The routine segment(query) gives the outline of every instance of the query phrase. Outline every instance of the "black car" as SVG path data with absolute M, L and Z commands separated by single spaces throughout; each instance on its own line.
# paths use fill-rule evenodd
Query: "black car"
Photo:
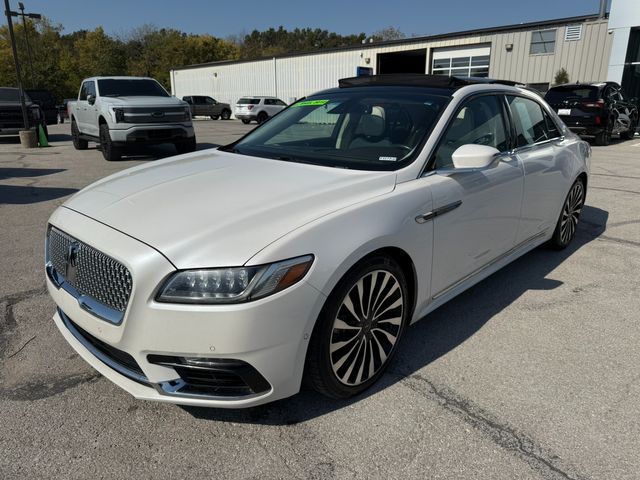
M 30 89 L 25 91 L 33 102 L 39 105 L 44 113 L 46 124 L 50 125 L 58 123 L 58 103 L 55 96 L 48 90 L 44 89 Z
M 19 96 L 18 89 L 14 88 L 0 87 L 0 135 L 18 135 L 19 131 L 25 128 L 23 116 Z M 40 106 L 33 102 L 29 96 L 25 93 L 25 99 L 30 126 L 34 127 L 40 124 L 42 125 L 46 136 L 48 136 L 47 126 L 45 120 L 44 114 Z
M 638 126 L 638 114 L 637 99 L 628 99 L 622 94 L 620 85 L 614 82 L 583 84 L 566 84 L 553 87 L 545 94 L 545 100 L 558 114 L 571 131 L 579 135 L 593 137 L 596 145 L 608 145 L 613 134 L 619 134 L 621 138 L 627 140 L 633 137 Z
M 227 121 L 231 115 L 231 110 L 230 105 L 226 103 L 218 102 L 214 99 L 208 96 L 200 96 L 194 95 L 192 96 L 186 96 L 182 97 L 182 100 L 186 101 L 190 106 L 192 116 L 209 116 L 211 119 L 216 120 L 220 118 Z

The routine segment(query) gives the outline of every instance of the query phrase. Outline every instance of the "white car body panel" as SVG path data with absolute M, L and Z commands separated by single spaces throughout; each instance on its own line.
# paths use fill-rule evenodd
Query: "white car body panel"
M 413 291 L 413 322 L 551 237 L 563 201 L 577 176 L 588 171 L 589 148 L 560 124 L 564 138 L 507 153 L 486 170 L 457 169 L 423 172 L 426 163 L 452 115 L 471 93 L 496 91 L 538 98 L 526 90 L 494 85 L 475 85 L 458 89 L 414 162 L 398 171 L 359 171 L 277 161 L 211 150 L 168 159 L 130 169 L 98 181 L 72 197 L 50 217 L 50 224 L 123 263 L 133 274 L 133 291 L 121 325 L 111 325 L 81 308 L 76 300 L 47 277 L 48 289 L 61 311 L 53 318 L 67 340 L 96 369 L 137 398 L 185 404 L 231 408 L 255 405 L 294 395 L 300 388 L 309 338 L 326 299 L 349 269 L 369 254 L 384 248 L 410 260 Z M 248 303 L 217 305 L 159 303 L 155 296 L 166 278 L 178 269 L 261 265 L 310 254 L 316 258 L 302 281 L 276 294 Z M 157 386 L 176 379 L 174 369 L 148 362 L 147 354 L 166 354 L 237 359 L 252 365 L 273 387 L 267 392 L 247 399 L 169 395 Z M 95 337 L 133 356 L 154 387 L 135 382 L 104 364 L 69 331 L 63 320 L 64 315 Z M 432 215 L 444 207 L 445 215 Z

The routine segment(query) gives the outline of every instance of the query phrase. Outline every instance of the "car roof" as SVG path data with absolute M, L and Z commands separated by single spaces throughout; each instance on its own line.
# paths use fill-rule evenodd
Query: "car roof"
M 339 79 L 339 88 L 346 88 L 362 86 L 411 86 L 454 89 L 476 84 L 496 84 L 512 86 L 523 85 L 517 82 L 480 77 L 458 76 L 432 75 L 428 74 L 383 74 L 379 75 L 362 76 Z
M 380 87 L 397 88 L 418 88 L 422 91 L 437 95 L 456 96 L 457 91 L 466 92 L 473 90 L 499 90 L 507 92 L 517 92 L 528 91 L 523 84 L 514 81 L 477 77 L 452 76 L 421 74 L 384 74 L 367 76 L 353 77 L 338 80 L 339 87 L 324 90 L 313 95 L 335 93 L 353 88 L 364 89 L 375 89 Z
M 601 82 L 582 82 L 568 83 L 554 86 L 549 89 L 577 88 L 584 87 L 595 87 L 602 88 L 608 85 L 612 85 L 617 87 L 621 86 L 616 82 L 608 81 L 604 82 L 600 81 Z
M 278 97 L 270 96 L 242 96 L 239 98 L 247 98 L 252 99 L 250 98 L 257 99 L 279 99 Z
M 148 77 L 126 76 L 96 76 L 92 77 L 88 77 L 82 81 L 101 80 L 107 79 L 112 80 L 155 80 L 154 78 Z

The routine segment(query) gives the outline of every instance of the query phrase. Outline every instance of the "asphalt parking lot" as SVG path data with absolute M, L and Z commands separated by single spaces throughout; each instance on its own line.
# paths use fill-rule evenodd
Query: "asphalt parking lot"
M 51 319 L 55 307 L 43 288 L 43 240 L 48 216 L 66 198 L 89 183 L 119 170 L 174 153 L 172 147 L 154 147 L 151 157 L 141 150 L 119 162 L 105 162 L 98 150 L 74 151 L 67 124 L 50 127 L 51 148 L 24 151 L 14 139 L 0 138 L 0 420 L 0 478 L 268 478 L 637 479 L 640 471 L 640 260 L 640 138 L 594 149 L 587 202 L 574 244 L 562 253 L 540 248 L 519 259 L 408 329 L 398 357 L 378 386 L 356 400 L 335 402 L 306 391 L 292 398 L 261 407 L 239 411 L 209 410 L 138 401 L 93 371 L 65 342 Z M 233 121 L 197 121 L 196 128 L 200 149 L 230 142 L 255 126 Z

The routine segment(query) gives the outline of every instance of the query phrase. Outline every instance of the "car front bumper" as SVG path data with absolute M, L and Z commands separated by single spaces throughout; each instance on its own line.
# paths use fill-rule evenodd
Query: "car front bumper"
M 144 124 L 132 126 L 128 128 L 124 128 L 110 129 L 110 135 L 114 144 L 119 145 L 144 144 L 148 145 L 153 144 L 169 143 L 187 140 L 195 136 L 194 127 L 190 124 L 181 124 L 164 124 L 160 125 L 154 124 Z
M 68 234 L 125 264 L 132 274 L 133 290 L 122 322 L 118 325 L 102 320 L 83 308 L 76 298 L 46 275 L 47 287 L 58 308 L 53 318 L 64 338 L 93 368 L 138 399 L 152 400 L 187 405 L 232 408 L 248 407 L 288 397 L 299 391 L 304 367 L 308 339 L 325 297 L 305 280 L 284 291 L 257 301 L 232 305 L 204 305 L 159 303 L 154 300 L 157 286 L 176 269 L 159 253 L 134 239 L 62 207 L 52 216 L 51 223 Z M 171 366 L 171 361 L 158 362 L 169 357 L 175 359 L 193 359 L 221 364 L 243 369 L 238 375 L 249 384 L 257 388 L 229 394 L 226 389 L 205 388 L 188 372 L 190 367 Z M 219 378 L 229 379 L 214 368 L 212 386 L 216 386 Z

